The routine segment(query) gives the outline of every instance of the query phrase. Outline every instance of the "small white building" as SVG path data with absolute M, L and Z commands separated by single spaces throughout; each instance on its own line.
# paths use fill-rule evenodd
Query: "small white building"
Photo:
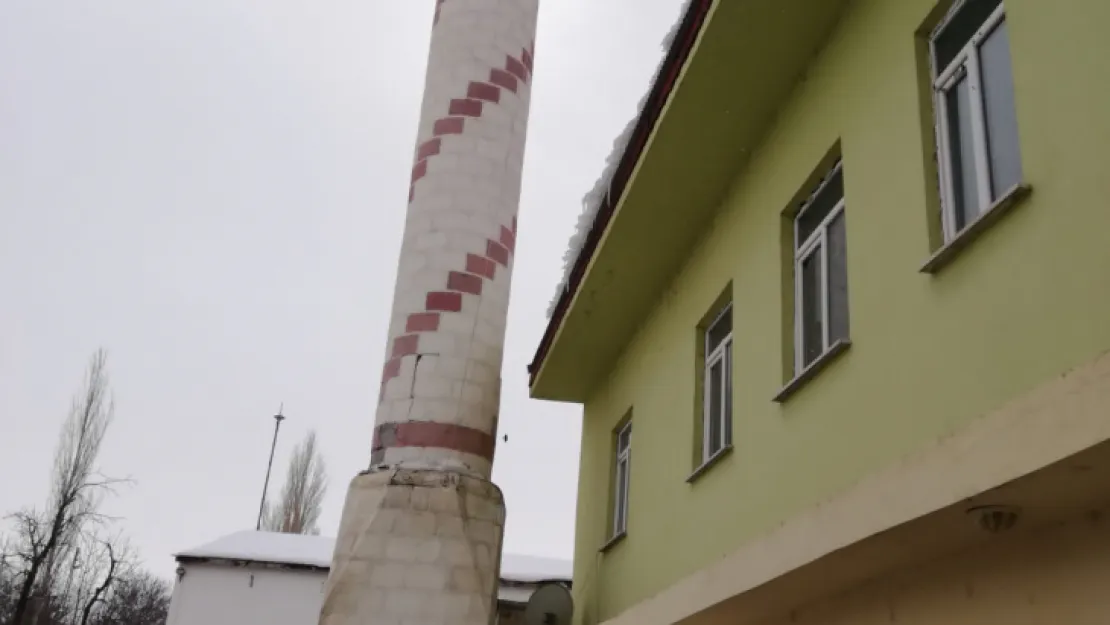
M 167 625 L 314 625 L 318 622 L 324 587 L 329 571 L 335 543 L 335 538 L 252 531 L 241 531 L 175 555 L 178 565 Z M 506 554 L 502 558 L 499 594 L 499 622 L 505 625 L 516 625 L 531 593 L 541 583 L 551 581 L 570 583 L 572 567 L 570 561 Z

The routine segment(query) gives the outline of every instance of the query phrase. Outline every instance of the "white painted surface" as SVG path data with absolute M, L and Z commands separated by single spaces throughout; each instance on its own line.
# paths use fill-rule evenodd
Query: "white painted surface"
M 274 568 L 259 564 L 236 566 L 228 562 L 217 561 L 209 563 L 182 563 L 185 574 L 175 583 L 167 625 L 308 625 L 316 623 L 319 616 L 327 570 L 302 571 Z
M 232 561 L 216 560 L 208 563 L 186 562 L 179 564 L 186 574 L 174 586 L 167 625 L 312 625 L 318 621 L 323 598 L 323 590 L 328 574 L 327 569 L 307 570 L 294 570 L 255 563 L 235 565 Z M 527 602 L 536 586 L 530 585 L 501 585 L 497 596 L 502 604 L 522 604 Z M 550 579 L 544 572 L 532 570 L 534 579 Z M 537 558 L 533 560 L 561 563 L 561 561 Z M 524 557 L 525 562 L 534 558 Z
M 241 531 L 176 554 L 182 561 L 178 564 L 184 575 L 175 583 L 167 625 L 313 625 L 318 621 L 335 542 L 335 538 L 250 531 Z M 517 604 L 526 602 L 534 587 L 518 585 L 547 581 L 571 581 L 571 561 L 522 555 L 505 554 L 502 559 L 501 584 L 498 594 L 500 602 Z M 289 565 L 315 567 L 312 571 L 291 569 Z M 191 558 L 207 558 L 207 562 L 196 562 Z

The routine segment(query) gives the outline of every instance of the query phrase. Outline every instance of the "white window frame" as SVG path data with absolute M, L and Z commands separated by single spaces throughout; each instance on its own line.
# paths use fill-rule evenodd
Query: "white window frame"
M 936 67 L 936 39 L 964 7 L 967 0 L 959 0 L 930 35 L 930 65 L 933 75 L 933 93 L 942 215 L 942 230 L 946 241 L 950 241 L 962 231 L 957 228 L 954 181 L 947 98 L 948 91 L 966 76 L 971 97 L 971 138 L 974 163 L 977 173 L 977 190 L 978 214 L 981 215 L 990 208 L 995 199 L 993 193 L 1006 190 L 992 190 L 991 174 L 986 126 L 986 113 L 983 101 L 979 47 L 1005 19 L 1005 1 L 997 7 L 946 67 Z M 971 216 L 964 228 L 975 218 Z
M 820 289 L 819 301 L 822 320 L 822 355 L 831 348 L 830 339 L 829 314 L 830 305 L 828 287 L 829 256 L 827 241 L 828 225 L 845 210 L 845 199 L 843 195 L 829 212 L 804 241 L 800 240 L 800 219 L 842 169 L 842 161 L 838 161 L 826 175 L 817 189 L 810 196 L 794 217 L 794 365 L 795 375 L 800 375 L 810 366 L 820 360 L 820 355 L 809 365 L 805 364 L 804 324 L 803 313 L 804 309 L 802 279 L 802 263 L 814 254 L 820 254 L 821 268 L 819 277 Z
M 617 431 L 615 455 L 616 461 L 614 475 L 614 497 L 613 520 L 613 538 L 627 532 L 630 473 L 631 432 L 632 422 L 628 422 Z M 623 447 L 621 443 L 622 439 L 626 441 Z M 623 464 L 624 472 L 620 471 Z
M 724 337 L 716 347 L 710 350 L 710 339 L 712 330 L 732 313 L 732 306 L 730 302 L 714 319 L 706 328 L 704 335 L 703 403 L 703 413 L 702 428 L 703 432 L 702 451 L 702 463 L 707 462 L 731 445 L 731 428 L 727 418 L 726 403 L 732 388 L 731 360 L 728 356 L 732 346 L 732 330 Z M 717 417 L 721 433 L 721 446 L 716 449 L 711 449 L 710 426 L 714 417 L 711 412 L 712 367 L 721 362 L 720 413 Z

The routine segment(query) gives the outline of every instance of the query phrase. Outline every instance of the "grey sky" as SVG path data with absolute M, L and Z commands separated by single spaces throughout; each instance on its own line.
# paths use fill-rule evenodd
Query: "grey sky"
M 254 525 L 276 407 L 284 400 L 287 416 L 274 465 L 278 485 L 291 447 L 310 428 L 317 428 L 331 478 L 321 530 L 334 536 L 348 480 L 367 463 L 434 0 L 1 0 L 0 19 L 0 477 L 0 513 L 43 501 L 59 423 L 94 348 L 107 347 L 118 410 L 101 459 L 106 472 L 137 480 L 109 504 L 149 564 L 163 574 L 173 569 L 169 554 Z M 532 111 L 504 370 L 501 434 L 494 478 L 504 490 L 509 511 L 507 551 L 570 558 L 581 412 L 576 407 L 528 400 L 525 369 L 545 325 L 544 312 L 561 273 L 563 252 L 580 210 L 580 198 L 594 183 L 614 138 L 632 115 L 660 56 L 659 42 L 676 17 L 681 0 L 544 0 L 541 10 Z

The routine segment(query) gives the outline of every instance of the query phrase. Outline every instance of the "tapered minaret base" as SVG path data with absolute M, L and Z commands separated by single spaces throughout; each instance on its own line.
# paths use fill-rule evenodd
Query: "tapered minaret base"
M 501 491 L 492 483 L 472 475 L 436 470 L 393 468 L 360 474 L 353 480 L 348 491 L 320 621 L 321 625 L 488 625 L 494 622 L 505 512 Z

